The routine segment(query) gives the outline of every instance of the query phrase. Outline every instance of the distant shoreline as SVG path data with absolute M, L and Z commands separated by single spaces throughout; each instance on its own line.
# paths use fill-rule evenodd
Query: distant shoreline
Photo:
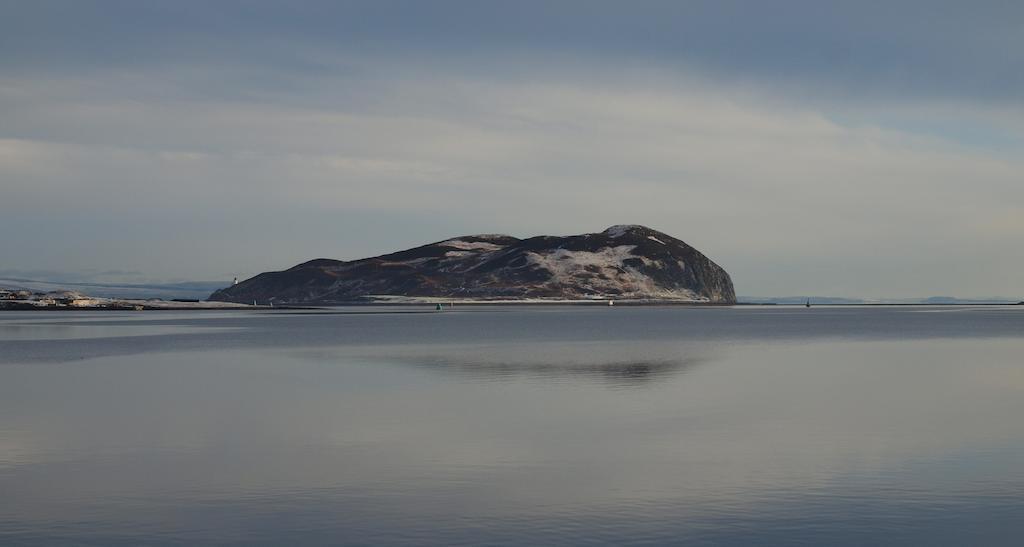
M 340 307 L 433 307 L 440 303 L 445 310 L 462 307 L 505 306 L 524 307 L 528 306 L 549 307 L 553 306 L 648 307 L 658 307 L 671 306 L 709 308 L 748 307 L 805 308 L 807 304 L 741 302 L 729 304 L 722 303 L 670 301 L 615 301 L 614 306 L 608 306 L 607 301 L 595 301 L 591 300 L 575 301 L 502 300 L 490 301 L 459 301 L 449 302 L 418 301 L 398 302 L 342 302 L 326 304 L 304 304 L 271 306 L 216 302 L 200 302 L 193 305 L 184 305 L 180 302 L 170 303 L 149 303 L 134 305 L 81 306 L 41 306 L 17 302 L 0 302 L 0 311 L 50 311 L 54 312 L 99 311 L 260 311 L 283 310 L 327 310 Z M 865 307 L 985 307 L 1024 306 L 1024 302 L 980 303 L 842 303 L 812 304 L 811 308 Z

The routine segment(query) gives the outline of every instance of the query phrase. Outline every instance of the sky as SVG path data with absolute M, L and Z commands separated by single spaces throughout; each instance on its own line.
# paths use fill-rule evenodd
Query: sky
M 520 237 L 596 232 L 615 224 L 643 224 L 688 242 L 728 270 L 741 296 L 825 295 L 869 298 L 1024 296 L 1024 2 L 1014 1 L 561 1 L 359 1 L 0 1 L 0 277 L 118 282 L 231 280 L 321 257 L 354 260 L 465 234 L 504 233 Z

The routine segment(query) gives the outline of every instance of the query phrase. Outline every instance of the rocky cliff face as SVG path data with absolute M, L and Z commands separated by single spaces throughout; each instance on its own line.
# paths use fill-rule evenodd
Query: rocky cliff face
M 299 304 L 329 304 L 372 300 L 379 296 L 434 297 L 457 299 L 603 299 L 688 301 L 716 303 L 735 303 L 735 292 L 729 275 L 719 266 L 681 240 L 639 225 L 618 225 L 599 233 L 563 237 L 545 236 L 521 239 L 505 235 L 476 235 L 459 237 L 373 258 L 350 261 L 316 259 L 279 272 L 267 272 L 211 294 L 210 300 L 250 303 Z

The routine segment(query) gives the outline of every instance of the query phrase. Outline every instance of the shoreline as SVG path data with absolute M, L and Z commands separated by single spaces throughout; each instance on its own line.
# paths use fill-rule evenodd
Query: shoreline
M 626 300 L 613 300 L 614 305 L 609 305 L 609 300 L 515 299 L 487 300 L 452 300 L 434 297 L 418 298 L 399 297 L 385 300 L 367 300 L 344 302 L 302 303 L 280 305 L 248 304 L 218 301 L 189 302 L 150 300 L 125 300 L 101 302 L 93 305 L 38 305 L 29 301 L 17 300 L 0 301 L 0 311 L 59 311 L 63 312 L 86 311 L 213 311 L 326 310 L 342 307 L 375 307 L 384 308 L 417 306 L 432 307 L 440 305 L 446 310 L 462 307 L 511 306 L 521 307 L 528 306 L 547 307 L 551 306 L 650 307 L 674 306 L 707 308 L 746 307 L 807 308 L 806 304 L 762 302 L 737 302 L 733 303 L 648 299 Z M 1008 302 L 951 303 L 889 303 L 881 302 L 812 304 L 810 308 L 871 307 L 987 307 L 1024 306 L 1024 302 Z

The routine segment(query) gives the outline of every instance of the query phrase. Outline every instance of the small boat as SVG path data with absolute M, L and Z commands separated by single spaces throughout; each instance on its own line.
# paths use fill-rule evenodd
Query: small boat
M 608 300 L 608 306 L 614 306 L 614 301 L 612 300 Z
M 437 311 L 443 311 L 443 307 L 441 303 L 437 303 L 435 309 Z
M 806 302 L 805 306 L 808 308 L 812 307 L 811 306 L 811 302 L 810 304 L 809 298 Z

